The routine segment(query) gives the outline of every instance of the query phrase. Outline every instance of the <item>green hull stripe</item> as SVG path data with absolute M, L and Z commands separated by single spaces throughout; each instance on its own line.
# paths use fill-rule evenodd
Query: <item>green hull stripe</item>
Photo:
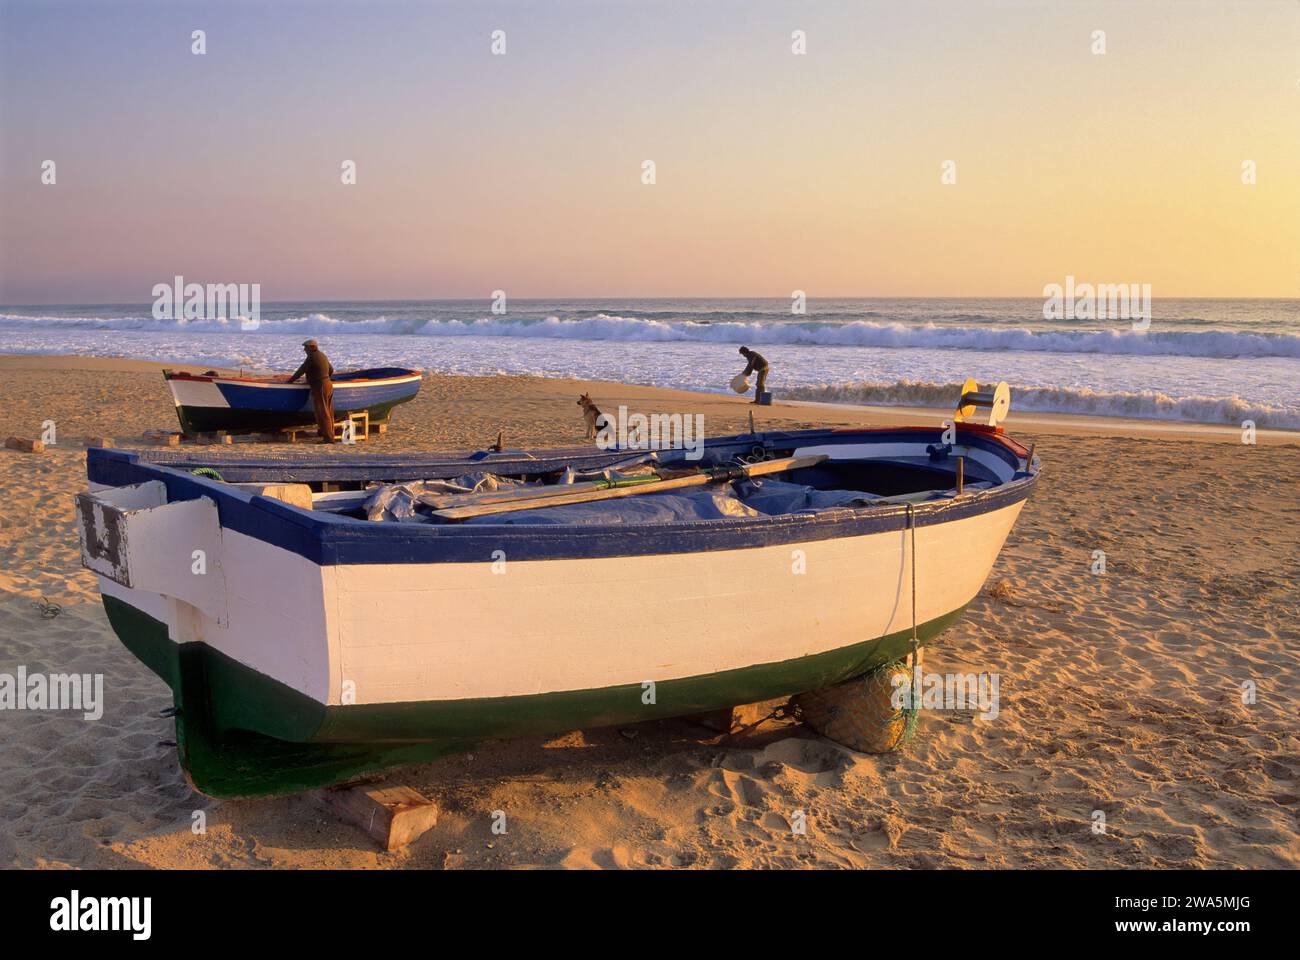
M 375 769 L 418 762 L 467 748 L 476 741 L 559 732 L 699 713 L 832 685 L 906 656 L 910 648 L 910 629 L 816 655 L 687 678 L 656 682 L 652 705 L 642 702 L 647 693 L 640 684 L 525 696 L 327 707 L 199 642 L 178 647 L 168 636 L 166 625 L 115 597 L 103 597 L 111 625 L 128 648 L 172 687 L 180 715 L 176 723 L 182 763 L 197 789 L 216 796 L 243 796 L 292 791 L 326 784 Z M 925 644 L 958 619 L 964 607 L 918 626 L 918 638 Z

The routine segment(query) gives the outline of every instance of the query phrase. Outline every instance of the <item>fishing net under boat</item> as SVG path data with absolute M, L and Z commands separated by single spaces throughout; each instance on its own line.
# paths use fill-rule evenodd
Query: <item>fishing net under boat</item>
M 911 683 L 914 669 L 905 661 L 894 661 L 858 678 L 828 687 L 800 694 L 794 700 L 796 717 L 816 732 L 848 747 L 865 753 L 883 753 L 897 749 L 907 742 L 915 731 L 919 715 L 917 697 L 903 697 L 904 686 Z

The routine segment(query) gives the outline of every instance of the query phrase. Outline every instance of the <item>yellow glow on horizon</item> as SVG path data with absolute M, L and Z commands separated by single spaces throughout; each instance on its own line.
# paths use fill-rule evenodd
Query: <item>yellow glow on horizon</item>
M 357 56 L 345 28 L 323 17 L 316 60 L 221 76 L 199 87 L 201 102 L 121 82 L 106 67 L 98 85 L 68 87 L 71 98 L 90 99 L 82 123 L 60 126 L 58 110 L 14 129 L 0 173 L 0 301 L 80 299 L 144 298 L 152 282 L 172 277 L 261 283 L 265 299 L 484 297 L 501 288 L 515 297 L 750 296 L 1033 296 L 1070 274 L 1086 282 L 1150 283 L 1155 296 L 1296 297 L 1300 290 L 1300 3 L 1160 3 L 1039 4 L 990 2 L 753 8 L 750 18 L 683 7 L 596 8 L 512 26 L 510 55 L 499 59 L 447 41 L 459 59 L 402 48 L 345 83 L 331 67 L 331 50 Z M 60 157 L 59 186 L 42 188 L 28 169 L 47 153 Z M 792 22 L 808 31 L 808 54 L 788 50 Z M 357 161 L 358 185 L 340 186 L 339 161 Z M 657 163 L 657 183 L 641 185 L 640 163 Z M 1106 54 L 1090 52 L 1095 29 L 1106 30 Z M 116 118 L 95 97 L 132 106 Z M 939 182 L 946 160 L 956 164 L 956 184 Z M 1245 161 L 1254 162 L 1258 182 L 1242 183 Z

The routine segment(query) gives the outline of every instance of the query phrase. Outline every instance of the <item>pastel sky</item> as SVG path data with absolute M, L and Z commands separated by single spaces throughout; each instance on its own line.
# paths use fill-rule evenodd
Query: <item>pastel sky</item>
M 500 288 L 513 297 L 726 296 L 1036 296 L 1069 273 L 1082 281 L 1151 283 L 1154 296 L 1300 296 L 1300 2 L 1272 2 L 742 2 L 297 2 L 79 2 L 0 0 L 0 303 L 147 302 L 158 281 L 260 282 L 263 301 L 483 297 Z M 505 30 L 506 55 L 491 54 L 491 32 Z M 190 53 L 194 29 L 206 31 L 206 55 Z M 806 31 L 807 54 L 791 53 L 793 30 Z M 43 161 L 55 160 L 57 183 L 41 184 Z M 642 184 L 642 161 L 656 162 L 656 184 Z M 357 184 L 340 182 L 346 160 L 356 162 Z M 1093 31 L 1105 30 L 1105 55 L 1094 54 Z M 947 160 L 955 162 L 956 184 L 940 182 Z M 1243 162 L 1253 161 L 1256 183 L 1243 184 Z

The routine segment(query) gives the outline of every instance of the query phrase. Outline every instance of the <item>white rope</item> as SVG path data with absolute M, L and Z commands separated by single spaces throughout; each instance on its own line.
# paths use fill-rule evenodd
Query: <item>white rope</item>
M 909 681 L 912 687 L 911 706 L 909 721 L 909 732 L 914 725 L 920 710 L 919 644 L 917 626 L 916 603 L 916 531 L 914 505 L 907 503 L 907 521 L 910 534 L 911 601 L 911 665 Z

